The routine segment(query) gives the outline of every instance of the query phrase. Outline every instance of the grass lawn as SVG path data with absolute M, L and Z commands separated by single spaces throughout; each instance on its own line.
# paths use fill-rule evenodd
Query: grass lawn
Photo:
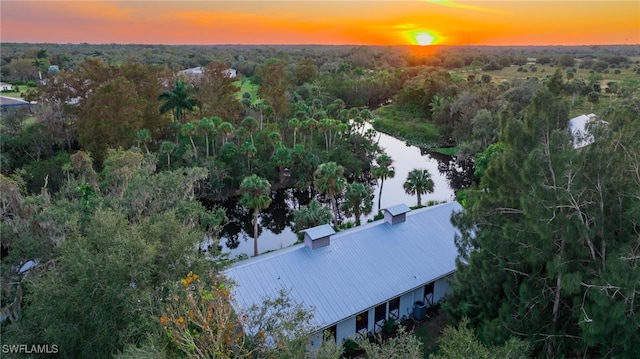
M 392 135 L 405 141 L 413 145 L 426 148 L 431 148 L 437 143 L 439 136 L 437 127 L 433 124 L 427 123 L 422 119 L 414 118 L 408 114 L 397 111 L 391 106 L 387 106 L 379 108 L 375 111 L 376 117 L 372 124 L 377 131 Z
M 430 314 L 430 318 L 426 321 L 415 327 L 414 334 L 424 345 L 423 358 L 428 358 L 430 354 L 435 353 L 438 347 L 437 341 L 448 324 L 446 316 L 442 311 L 440 311 Z
M 575 117 L 583 114 L 587 114 L 591 113 L 600 114 L 604 113 L 604 109 L 611 104 L 615 96 L 606 92 L 608 82 L 615 82 L 619 83 L 626 79 L 639 78 L 634 70 L 640 57 L 629 57 L 629 68 L 608 69 L 608 73 L 591 73 L 592 70 L 579 68 L 579 61 L 576 61 L 574 79 L 582 79 L 588 83 L 591 76 L 595 75 L 600 79 L 599 81 L 602 89 L 598 103 L 593 104 L 587 101 L 586 96 L 579 96 L 573 101 L 569 97 L 570 109 L 570 117 Z M 495 71 L 483 71 L 480 69 L 470 69 L 468 68 L 452 71 L 458 76 L 465 78 L 469 75 L 475 75 L 478 79 L 485 73 L 490 75 L 494 83 L 499 84 L 505 81 L 510 81 L 516 79 L 526 79 L 531 77 L 535 77 L 542 81 L 552 76 L 558 68 L 557 66 L 535 64 L 536 72 L 531 72 L 532 65 L 523 65 L 522 68 L 528 70 L 528 72 L 518 72 L 519 65 L 514 65 Z M 572 81 L 567 78 L 567 69 L 562 69 L 563 75 L 563 80 L 566 82 Z M 616 74 L 614 70 L 619 70 L 620 73 Z
M 262 103 L 262 99 L 258 98 L 257 93 L 258 89 L 258 85 L 253 84 L 250 80 L 245 79 L 240 81 L 236 81 L 234 84 L 240 88 L 236 96 L 242 102 L 242 97 L 245 92 L 250 94 L 252 99 L 252 104 L 255 105 Z
M 480 69 L 462 69 L 453 71 L 464 78 L 473 73 L 477 78 L 481 77 L 484 73 L 491 75 L 493 81 L 499 84 L 503 81 L 509 81 L 515 79 L 525 79 L 529 77 L 536 77 L 541 80 L 546 78 L 552 76 L 558 67 L 547 64 L 543 65 L 539 64 L 535 64 L 536 71 L 531 73 L 531 65 L 524 65 L 520 66 L 516 65 L 505 67 L 500 70 L 492 71 L 483 71 Z M 609 69 L 607 73 L 596 73 L 601 79 L 601 86 L 604 92 L 607 82 L 615 81 L 618 82 L 630 77 L 634 77 L 638 75 L 633 71 L 635 59 L 630 59 L 630 68 Z M 574 78 L 587 80 L 591 76 L 590 69 L 579 69 L 579 62 L 576 62 Z M 567 81 L 567 69 L 562 69 L 564 80 Z M 527 72 L 517 72 L 519 67 L 529 70 Z M 614 74 L 615 70 L 620 70 L 620 74 Z
M 19 88 L 19 92 L 1 92 L 0 95 L 2 96 L 16 98 L 22 98 L 28 89 L 32 89 L 31 88 L 25 85 L 19 85 L 18 88 Z

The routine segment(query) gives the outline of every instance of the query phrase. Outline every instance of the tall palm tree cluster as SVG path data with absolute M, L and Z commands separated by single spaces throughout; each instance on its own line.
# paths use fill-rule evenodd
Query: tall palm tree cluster
M 319 165 L 314 173 L 314 187 L 317 192 L 322 194 L 329 200 L 329 208 L 323 206 L 315 199 L 294 213 L 295 231 L 299 232 L 305 229 L 331 222 L 337 228 L 340 222 L 340 209 L 348 216 L 354 216 L 356 225 L 361 225 L 361 216 L 371 214 L 373 205 L 371 188 L 359 182 L 348 184 L 344 176 L 344 167 L 334 162 L 327 162 Z M 257 175 L 253 174 L 244 178 L 240 186 L 241 196 L 239 202 L 243 207 L 254 210 L 252 222 L 254 243 L 254 256 L 258 256 L 259 218 L 261 210 L 268 208 L 272 201 L 271 192 L 271 185 L 269 181 Z M 409 174 L 403 186 L 408 194 L 417 195 L 417 206 L 422 207 L 421 195 L 433 192 L 434 184 L 429 171 L 425 169 L 414 169 Z M 382 187 L 385 179 L 395 177 L 395 170 L 392 165 L 393 161 L 388 155 L 383 153 L 376 160 L 376 164 L 372 169 L 373 176 L 381 180 L 379 198 L 382 194 Z M 336 201 L 338 196 L 343 196 L 343 201 L 339 209 Z M 380 207 L 380 199 L 377 206 Z

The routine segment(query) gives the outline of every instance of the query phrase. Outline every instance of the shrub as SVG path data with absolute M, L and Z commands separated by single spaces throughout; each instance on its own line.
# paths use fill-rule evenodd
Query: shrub
M 395 320 L 393 318 L 389 318 L 384 322 L 383 327 L 383 331 L 388 334 L 392 333 L 396 326 Z
M 360 347 L 357 342 L 352 339 L 348 338 L 343 341 L 344 355 L 345 357 L 349 358 L 353 358 L 360 349 Z

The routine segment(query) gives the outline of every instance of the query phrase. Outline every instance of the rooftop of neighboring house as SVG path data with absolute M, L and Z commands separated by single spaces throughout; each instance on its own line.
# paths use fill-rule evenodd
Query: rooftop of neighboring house
M 0 107 L 5 108 L 16 107 L 27 106 L 31 106 L 32 104 L 28 102 L 18 98 L 14 98 L 5 96 L 0 96 Z
M 576 149 L 581 148 L 590 144 L 594 142 L 594 136 L 588 132 L 588 125 L 597 121 L 597 116 L 592 113 L 590 114 L 584 114 L 573 118 L 569 120 L 569 130 L 573 137 L 574 143 L 573 147 Z M 605 121 L 601 121 L 602 123 L 606 123 Z

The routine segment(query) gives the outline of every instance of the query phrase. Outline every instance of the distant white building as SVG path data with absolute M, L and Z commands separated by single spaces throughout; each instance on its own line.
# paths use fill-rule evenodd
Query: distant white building
M 581 148 L 590 144 L 594 142 L 594 138 L 593 134 L 589 132 L 588 127 L 589 124 L 600 123 L 607 123 L 604 121 L 598 121 L 596 114 L 590 113 L 592 114 L 584 114 L 576 117 L 569 120 L 569 130 L 573 137 L 573 147 L 576 149 Z
M 323 225 L 306 230 L 304 243 L 239 262 L 226 270 L 225 274 L 237 284 L 233 288 L 234 305 L 238 311 L 243 311 L 255 304 L 259 305 L 265 297 L 275 298 L 282 289 L 286 290 L 293 301 L 314 310 L 313 324 L 317 329 L 308 349 L 314 349 L 319 346 L 325 333 L 331 336 L 339 343 L 348 338 L 379 332 L 388 318 L 399 320 L 424 315 L 427 307 L 434 305 L 451 291 L 448 281 L 456 271 L 457 249 L 453 239 L 459 232 L 450 221 L 452 213 L 464 210 L 458 202 L 451 202 L 412 211 L 404 204 L 385 209 L 385 219 L 335 233 L 331 226 Z
M 12 90 L 12 86 L 13 85 L 1 82 L 0 83 L 0 91 L 10 91 Z
M 204 69 L 203 67 L 193 67 L 195 68 L 191 68 L 183 70 L 178 72 L 178 75 L 182 75 L 186 77 L 198 77 L 203 75 Z M 237 70 L 232 68 L 229 68 L 224 71 L 228 76 L 230 78 L 235 78 L 237 75 Z

